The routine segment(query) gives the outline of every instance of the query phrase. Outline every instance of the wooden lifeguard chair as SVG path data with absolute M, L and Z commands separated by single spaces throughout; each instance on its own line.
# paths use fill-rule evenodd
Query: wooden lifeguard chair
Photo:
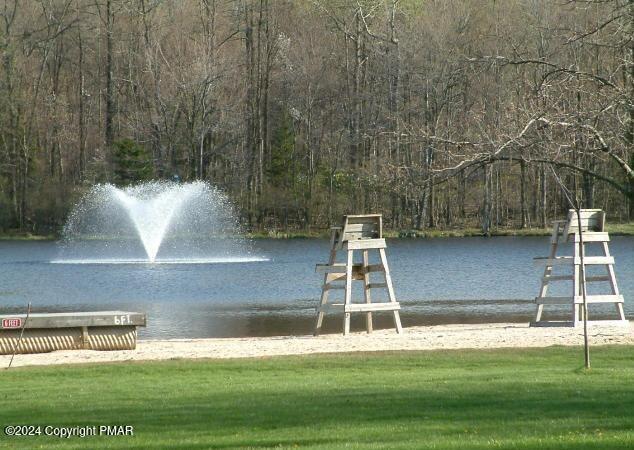
M 331 311 L 344 312 L 344 336 L 350 332 L 350 321 L 351 313 L 365 313 L 367 333 L 373 332 L 372 313 L 379 311 L 392 311 L 397 333 L 403 333 L 399 315 L 400 305 L 396 300 L 385 252 L 386 244 L 385 240 L 382 236 L 382 214 L 374 214 L 370 215 L 353 215 L 343 216 L 343 227 L 333 227 L 330 242 L 331 247 L 329 260 L 328 264 L 318 264 L 315 272 L 324 273 L 324 277 L 319 305 L 317 309 L 317 320 L 314 335 L 318 335 L 321 330 L 324 314 Z M 352 281 L 362 281 L 364 285 L 364 303 L 352 303 Z M 388 302 L 372 302 L 371 290 L 377 288 L 387 289 Z M 329 292 L 334 289 L 341 289 L 345 291 L 344 303 L 337 303 L 329 302 Z M 384 282 L 374 283 L 369 280 L 371 272 L 382 272 L 384 276 Z M 371 250 L 378 250 L 380 264 L 369 264 Z M 347 252 L 347 258 L 345 263 L 336 263 L 337 252 L 341 250 Z M 362 251 L 362 263 L 354 263 L 354 251 Z M 333 282 L 345 282 L 337 285 Z
M 553 229 L 550 241 L 551 246 L 549 256 L 535 258 L 535 262 L 541 265 L 545 265 L 539 295 L 534 299 L 537 306 L 535 322 L 531 323 L 532 326 L 550 326 L 554 325 L 575 326 L 579 325 L 583 319 L 583 307 L 582 286 L 585 291 L 587 304 L 595 303 L 614 303 L 619 320 L 596 320 L 588 323 L 599 324 L 627 324 L 624 314 L 623 306 L 624 298 L 619 292 L 614 269 L 614 259 L 610 254 L 608 243 L 609 235 L 605 230 L 605 212 L 599 209 L 580 209 L 582 239 L 584 249 L 580 248 L 580 238 L 577 213 L 571 209 L 568 214 L 567 220 L 553 222 Z M 572 305 L 572 320 L 564 322 L 543 321 L 542 316 L 544 305 L 560 305 Z M 548 296 L 549 283 L 558 281 L 572 281 L 572 296 Z M 586 287 L 588 282 L 608 282 L 610 293 L 600 295 L 588 294 Z M 606 273 L 600 276 L 594 275 L 581 278 L 581 252 L 583 252 L 584 267 L 605 267 Z M 586 247 L 592 245 L 600 245 L 603 254 L 599 256 L 586 256 Z M 573 242 L 572 255 L 559 256 L 558 251 L 564 243 Z M 555 267 L 563 267 L 571 269 L 571 273 L 559 275 L 553 273 Z

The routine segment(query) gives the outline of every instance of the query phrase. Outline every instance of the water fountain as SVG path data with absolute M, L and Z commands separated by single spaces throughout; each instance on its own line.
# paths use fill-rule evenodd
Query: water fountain
M 254 254 L 249 242 L 241 236 L 241 229 L 235 217 L 233 207 L 225 194 L 206 182 L 179 183 L 159 181 L 153 181 L 123 188 L 119 188 L 110 184 L 95 185 L 74 207 L 64 228 L 57 263 L 198 263 L 237 262 L 266 260 Z

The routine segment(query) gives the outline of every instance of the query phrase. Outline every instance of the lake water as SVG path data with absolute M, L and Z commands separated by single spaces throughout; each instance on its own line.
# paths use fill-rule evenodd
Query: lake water
M 322 276 L 314 272 L 314 264 L 327 262 L 329 245 L 327 240 L 296 239 L 292 240 L 258 240 L 254 242 L 255 251 L 269 261 L 199 264 L 52 264 L 59 254 L 54 242 L 0 242 L 0 314 L 23 312 L 31 301 L 35 312 L 81 311 L 121 309 L 148 313 L 148 327 L 139 331 L 141 338 L 169 338 L 292 335 L 311 333 L 314 322 L 314 309 L 319 298 Z M 537 293 L 542 269 L 533 265 L 531 258 L 548 254 L 549 239 L 545 237 L 498 237 L 494 238 L 460 238 L 388 240 L 388 258 L 397 297 L 401 304 L 403 325 L 521 321 L 531 321 L 534 310 L 531 300 Z M 616 259 L 617 281 L 626 301 L 625 308 L 628 318 L 634 318 L 634 237 L 613 237 L 610 248 Z M 326 315 L 324 332 L 342 332 L 341 315 Z M 391 326 L 390 313 L 379 313 L 374 315 L 377 328 Z M 591 313 L 598 315 L 612 314 L 613 306 L 592 305 Z M 363 329 L 363 316 L 353 316 L 352 329 Z M 565 309 L 552 307 L 553 317 L 560 317 Z M 554 295 L 567 295 L 570 288 L 551 291 Z M 334 291 L 335 295 L 342 296 L 344 291 Z M 354 293 L 362 299 L 360 289 Z

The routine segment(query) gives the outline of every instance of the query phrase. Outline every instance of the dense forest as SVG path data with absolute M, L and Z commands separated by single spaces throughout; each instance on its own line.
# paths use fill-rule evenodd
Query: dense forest
M 344 213 L 383 212 L 387 227 L 400 230 L 469 226 L 482 228 L 543 226 L 569 207 L 557 178 L 587 206 L 606 209 L 611 220 L 634 220 L 634 0 L 1 0 L 0 17 L 0 231 L 57 232 L 77 197 L 96 183 L 130 184 L 149 179 L 207 180 L 227 192 L 252 230 L 324 228 Z

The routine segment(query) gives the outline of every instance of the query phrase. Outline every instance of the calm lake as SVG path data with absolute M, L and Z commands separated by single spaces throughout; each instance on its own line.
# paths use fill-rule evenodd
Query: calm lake
M 81 311 L 121 309 L 148 313 L 148 327 L 139 331 L 140 338 L 171 338 L 261 336 L 306 334 L 312 331 L 315 307 L 319 296 L 322 276 L 314 272 L 315 263 L 327 262 L 329 242 L 325 240 L 297 239 L 293 240 L 256 240 L 253 245 L 256 253 L 269 261 L 202 264 L 53 264 L 59 253 L 54 242 L 0 242 L 0 314 L 24 312 L 29 301 L 35 312 Z M 531 299 L 537 294 L 542 269 L 533 265 L 532 258 L 548 254 L 549 237 L 497 237 L 493 238 L 460 238 L 388 240 L 388 258 L 397 297 L 401 303 L 403 325 L 521 321 L 531 321 L 534 309 Z M 624 298 L 627 318 L 634 318 L 634 237 L 613 237 L 610 247 L 616 261 L 617 279 Z M 338 315 L 325 316 L 324 332 L 342 332 L 342 318 Z M 377 328 L 391 326 L 390 313 L 374 314 Z M 613 313 L 613 306 L 592 305 L 595 316 Z M 565 309 L 545 309 L 545 317 L 560 317 Z M 562 288 L 552 290 L 553 295 L 566 295 L 570 290 L 564 282 Z M 360 330 L 364 323 L 360 314 L 352 323 L 354 329 Z M 340 297 L 344 291 L 333 291 Z M 359 289 L 357 299 L 363 298 Z

